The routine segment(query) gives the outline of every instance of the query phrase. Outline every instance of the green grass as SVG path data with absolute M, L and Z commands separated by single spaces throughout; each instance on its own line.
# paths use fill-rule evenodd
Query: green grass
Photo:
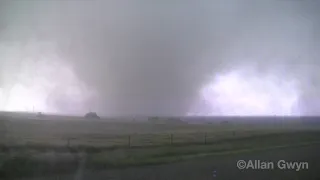
M 282 147 L 316 142 L 320 142 L 320 132 L 311 132 L 282 133 L 256 136 L 236 139 L 222 140 L 212 144 L 203 145 L 195 144 L 173 145 L 153 147 L 120 148 L 108 149 L 101 149 L 98 151 L 92 151 L 84 149 L 76 149 L 69 153 L 55 151 L 49 148 L 45 151 L 39 151 L 35 148 L 26 147 L 22 149 L 16 149 L 15 151 L 3 152 L 0 155 L 0 178 L 4 178 L 8 179 L 17 177 L 36 176 L 43 176 L 53 174 L 61 174 L 71 172 L 75 172 L 78 166 L 80 161 L 83 156 L 78 156 L 77 151 L 81 151 L 86 156 L 86 168 L 90 169 L 99 170 L 114 168 L 121 168 L 133 166 L 141 166 L 158 164 L 169 163 L 201 157 L 213 155 L 224 155 L 230 153 L 239 153 L 262 149 L 266 149 L 272 147 Z
M 294 133 L 280 133 L 267 135 L 263 135 L 244 138 L 236 139 L 222 140 L 214 144 L 200 145 L 167 146 L 152 148 L 124 149 L 113 150 L 89 155 L 88 164 L 93 166 L 95 168 L 103 167 L 114 168 L 130 166 L 145 165 L 163 163 L 179 161 L 188 158 L 202 156 L 206 153 L 208 155 L 214 153 L 247 149 L 266 148 L 271 146 L 292 145 L 298 144 L 304 142 L 320 142 L 320 132 L 298 132 Z
M 271 125 L 229 124 L 225 125 L 217 124 L 162 124 L 124 122 L 82 121 L 71 121 L 66 120 L 60 121 L 28 120 L 6 121 L 6 139 L 0 142 L 0 179 L 7 179 L 19 177 L 34 176 L 41 176 L 53 174 L 59 174 L 75 172 L 82 158 L 79 152 L 85 154 L 86 160 L 86 168 L 98 170 L 108 168 L 122 168 L 132 166 L 140 166 L 175 162 L 200 157 L 211 155 L 217 155 L 242 152 L 259 148 L 276 147 L 287 145 L 294 145 L 307 142 L 313 142 L 320 141 L 320 132 L 318 127 L 306 127 L 296 123 L 289 123 L 281 126 Z M 68 147 L 67 139 L 71 139 Z M 130 149 L 128 141 L 130 135 Z M 173 138 L 171 142 L 171 134 L 173 134 Z
M 96 147 L 117 146 L 129 146 L 128 138 L 130 135 L 130 146 L 165 145 L 171 143 L 170 135 L 173 134 L 173 143 L 203 143 L 205 133 L 207 133 L 207 142 L 213 142 L 220 139 L 230 138 L 235 131 L 237 137 L 255 135 L 264 133 L 290 131 L 299 129 L 314 128 L 303 126 L 297 122 L 293 123 L 288 123 L 283 125 L 275 124 L 235 124 L 237 123 L 223 124 L 216 123 L 212 124 L 155 124 L 144 122 L 108 122 L 100 121 L 68 120 L 52 121 L 54 120 L 11 120 L 6 122 L 6 135 L 7 139 L 6 144 L 9 146 L 27 146 L 31 145 L 58 146 L 66 146 L 69 138 L 71 146 L 92 146 Z

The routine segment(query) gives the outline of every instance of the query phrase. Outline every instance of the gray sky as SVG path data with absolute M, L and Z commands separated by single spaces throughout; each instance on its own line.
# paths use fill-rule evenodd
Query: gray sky
M 55 0 L 10 0 L 0 2 L 0 99 L 0 108 L 7 110 L 30 110 L 31 105 L 42 111 L 65 113 L 83 113 L 89 110 L 93 110 L 105 115 L 184 115 L 194 110 L 201 114 L 210 114 L 216 106 L 220 109 L 228 103 L 231 95 L 226 94 L 226 90 L 222 90 L 214 76 L 229 74 L 235 71 L 251 71 L 240 76 L 237 81 L 247 81 L 251 89 L 250 94 L 259 91 L 254 89 L 269 84 L 257 97 L 251 97 L 257 101 L 264 95 L 270 95 L 270 99 L 286 95 L 285 91 L 294 89 L 293 96 L 298 99 L 293 106 L 305 114 L 318 113 L 316 100 L 320 98 L 319 87 L 320 77 L 318 71 L 319 61 L 320 1 L 312 0 L 206 0 L 183 1 L 111 0 L 69 0 L 65 1 Z M 208 96 L 223 97 L 219 101 L 215 98 L 209 102 L 201 96 L 202 90 L 211 84 L 218 84 L 219 88 L 213 92 L 206 92 Z M 235 105 L 225 110 L 223 114 L 230 114 L 241 105 Z M 232 84 L 233 95 L 246 96 Z M 235 110 L 244 113 L 256 110 L 247 107 L 247 111 Z M 295 85 L 283 85 L 290 81 Z M 260 111 L 269 115 L 271 111 Z M 21 103 L 23 97 L 27 103 Z M 249 79 L 256 76 L 256 80 Z M 239 97 L 232 96 L 232 100 Z

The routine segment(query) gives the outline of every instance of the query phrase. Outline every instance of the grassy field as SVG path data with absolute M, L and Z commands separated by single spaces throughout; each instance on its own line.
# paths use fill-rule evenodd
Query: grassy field
M 269 133 L 308 129 L 315 129 L 314 126 L 303 125 L 298 121 L 287 123 L 268 124 L 236 123 L 220 124 L 222 123 L 184 124 L 158 124 L 146 122 L 135 122 L 131 121 L 121 122 L 116 122 L 78 119 L 80 120 L 49 120 L 29 119 L 27 120 L 22 118 L 18 119 L 8 119 L 5 121 L 6 133 L 6 138 L 0 140 L 8 146 L 30 145 L 61 146 L 93 146 L 97 147 L 130 146 L 138 146 L 161 145 L 184 143 L 208 143 L 217 141 L 223 139 L 237 138 Z
M 298 121 L 294 121 L 276 124 L 272 123 L 216 123 L 190 124 L 186 123 L 176 124 L 158 124 L 147 122 L 135 122 L 131 121 L 121 122 L 114 122 L 99 120 L 50 120 L 26 120 L 14 118 L 6 118 L 1 123 L 3 134 L 1 141 L 0 156 L 0 177 L 11 178 L 18 176 L 39 176 L 52 174 L 74 172 L 84 160 L 86 169 L 121 168 L 125 167 L 166 163 L 219 153 L 234 152 L 259 148 L 266 148 L 271 146 L 292 145 L 302 143 L 320 142 L 320 132 L 318 126 L 304 124 Z

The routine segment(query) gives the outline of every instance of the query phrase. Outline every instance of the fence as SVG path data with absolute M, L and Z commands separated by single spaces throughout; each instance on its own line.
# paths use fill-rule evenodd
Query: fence
M 111 135 L 107 136 L 99 135 L 90 135 L 82 137 L 70 137 L 66 138 L 66 146 L 93 146 L 100 147 L 98 146 L 109 147 L 115 146 L 128 147 L 153 146 L 171 145 L 188 144 L 211 144 L 216 142 L 220 140 L 240 138 L 244 137 L 248 137 L 260 134 L 264 134 L 264 131 L 243 131 L 239 132 L 233 131 L 228 132 L 214 133 L 210 132 L 192 133 L 173 133 L 151 134 L 141 134 L 119 135 Z
M 82 137 L 84 138 L 76 137 L 70 137 L 66 138 L 66 145 L 70 147 L 71 146 L 79 146 L 83 145 L 92 146 L 110 146 L 108 147 L 117 146 L 127 147 L 148 146 L 159 146 L 163 145 L 186 144 L 206 144 L 212 142 L 215 136 L 207 133 L 200 133 L 178 134 L 170 133 L 166 134 L 135 134 L 125 135 L 98 137 Z
M 83 134 L 64 136 L 62 137 L 58 135 L 44 136 L 40 136 L 36 135 L 31 137 L 31 136 L 18 135 L 10 137 L 7 139 L 10 144 L 15 145 L 43 145 L 75 147 L 79 146 L 98 147 L 130 147 L 153 146 L 163 146 L 185 144 L 211 144 L 216 142 L 220 140 L 233 139 L 247 137 L 264 134 L 269 134 L 273 132 L 269 131 L 243 131 L 233 131 L 211 132 L 182 133 L 168 133 L 146 134 L 124 134 L 120 135 L 106 134 Z

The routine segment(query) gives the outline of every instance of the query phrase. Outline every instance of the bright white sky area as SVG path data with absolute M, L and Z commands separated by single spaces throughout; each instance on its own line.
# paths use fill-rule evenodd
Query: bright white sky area
M 53 113 L 61 113 L 78 114 L 89 110 L 88 101 L 94 94 L 74 73 L 72 66 L 58 56 L 54 44 L 48 43 L 41 43 L 33 41 L 23 45 L 18 43 L 14 44 L 9 44 L 6 48 L 4 43 L 1 48 L 0 59 L 7 59 L 2 67 L 1 76 L 2 85 L 0 88 L 0 109 L 6 111 L 29 111 L 27 112 L 37 111 Z
M 223 0 L 163 1 L 100 0 L 0 0 L 0 111 L 40 111 L 46 113 L 73 114 L 83 115 L 91 110 L 102 116 L 156 116 L 217 115 L 320 115 L 320 0 Z

